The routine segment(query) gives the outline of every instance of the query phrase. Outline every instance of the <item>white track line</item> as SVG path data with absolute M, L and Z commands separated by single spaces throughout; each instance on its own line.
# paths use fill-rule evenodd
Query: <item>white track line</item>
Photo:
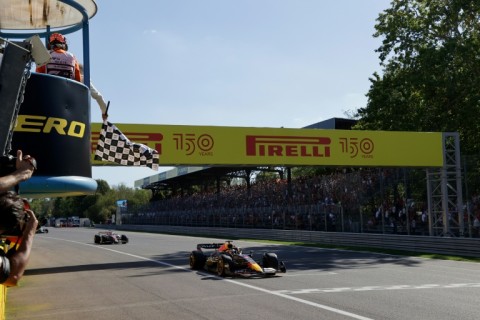
M 339 309 L 331 307 L 321 304 L 302 299 L 282 293 L 277 291 L 273 291 L 269 290 L 259 287 L 233 280 L 229 279 L 222 278 L 211 274 L 195 271 L 202 275 L 216 278 L 221 279 L 230 283 L 265 293 L 301 303 L 321 309 L 323 309 L 355 319 L 364 320 L 373 320 L 373 319 L 352 313 Z M 49 237 L 47 237 L 52 239 L 65 241 L 88 246 L 109 251 L 120 254 L 132 257 L 140 260 L 149 261 L 157 264 L 174 268 L 190 272 L 193 271 L 189 268 L 182 267 L 165 262 L 152 259 L 124 252 L 101 246 L 90 244 L 83 243 L 75 241 Z

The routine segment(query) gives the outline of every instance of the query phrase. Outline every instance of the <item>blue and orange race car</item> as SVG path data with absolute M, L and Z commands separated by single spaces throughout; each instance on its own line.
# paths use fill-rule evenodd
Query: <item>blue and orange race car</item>
M 190 252 L 189 262 L 191 269 L 196 270 L 204 269 L 210 272 L 214 272 L 219 276 L 223 277 L 228 276 L 262 276 L 264 277 L 273 276 L 280 272 L 285 274 L 286 270 L 284 262 L 278 260 L 276 253 L 264 253 L 260 262 L 253 259 L 253 253 L 244 254 L 241 249 L 233 244 L 231 240 L 224 243 L 205 243 L 197 245 L 197 250 Z M 203 250 L 214 250 L 208 254 Z

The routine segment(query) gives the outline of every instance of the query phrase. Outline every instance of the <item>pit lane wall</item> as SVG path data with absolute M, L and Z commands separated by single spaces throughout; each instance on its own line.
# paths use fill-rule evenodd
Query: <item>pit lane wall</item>
M 304 242 L 328 245 L 386 249 L 425 253 L 472 257 L 480 257 L 480 238 L 442 237 L 414 236 L 385 234 L 351 233 L 324 232 L 318 231 L 290 230 L 264 229 L 230 228 L 224 228 L 202 227 L 202 228 L 179 226 L 149 225 L 108 225 L 109 229 L 146 232 L 176 234 L 184 234 L 196 236 L 203 236 L 228 239 L 240 238 L 243 239 L 254 239 L 273 240 L 293 242 Z M 97 225 L 100 229 L 103 225 Z

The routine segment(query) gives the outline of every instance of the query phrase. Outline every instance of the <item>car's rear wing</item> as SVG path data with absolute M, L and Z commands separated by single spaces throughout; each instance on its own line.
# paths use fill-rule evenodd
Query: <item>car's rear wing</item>
M 218 249 L 225 243 L 204 243 L 200 244 L 197 244 L 197 250 L 208 249 Z

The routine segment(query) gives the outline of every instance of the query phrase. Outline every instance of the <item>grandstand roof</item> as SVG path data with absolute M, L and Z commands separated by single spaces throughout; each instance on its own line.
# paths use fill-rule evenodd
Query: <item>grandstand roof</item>
M 189 167 L 181 166 L 154 176 L 145 178 L 141 181 L 144 183 L 140 186 L 145 189 L 160 190 L 167 190 L 179 188 L 183 188 L 195 185 L 203 185 L 207 182 L 214 182 L 218 180 L 224 180 L 236 177 L 240 177 L 240 171 L 249 170 L 261 171 L 266 169 L 261 167 L 227 167 L 223 166 L 205 167 Z M 137 187 L 139 181 L 135 181 L 135 186 Z
M 329 129 L 346 130 L 350 130 L 357 122 L 358 121 L 353 119 L 335 118 L 331 118 L 305 127 L 302 129 Z

